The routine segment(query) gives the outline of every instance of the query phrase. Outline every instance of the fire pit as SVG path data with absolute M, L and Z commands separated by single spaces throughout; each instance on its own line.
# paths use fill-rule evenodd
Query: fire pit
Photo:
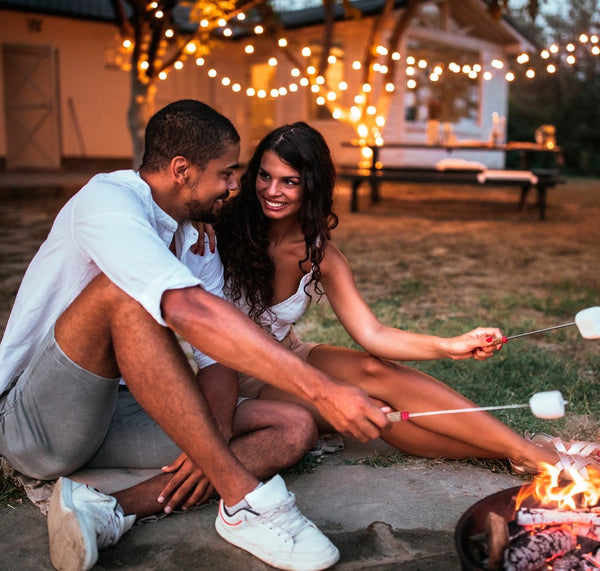
M 457 523 L 455 530 L 455 544 L 461 563 L 462 571 L 481 571 L 486 569 L 483 565 L 483 555 L 478 543 L 472 539 L 486 534 L 486 524 L 489 512 L 494 512 L 510 521 L 514 519 L 516 502 L 521 487 L 519 486 L 497 492 L 480 500 L 465 511 Z
M 587 571 L 600 569 L 600 508 L 595 497 L 594 507 L 576 506 L 572 501 L 581 497 L 581 489 L 574 483 L 561 488 L 562 497 L 552 497 L 552 503 L 547 503 L 549 496 L 540 494 L 545 492 L 543 484 L 536 480 L 533 484 L 510 488 L 491 495 L 477 502 L 462 515 L 455 528 L 455 544 L 463 571 L 517 570 Z

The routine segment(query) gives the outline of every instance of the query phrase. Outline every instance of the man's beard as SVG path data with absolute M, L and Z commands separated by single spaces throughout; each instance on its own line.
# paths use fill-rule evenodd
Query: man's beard
M 205 205 L 198 201 L 190 201 L 187 205 L 188 215 L 189 219 L 194 222 L 200 222 L 212 224 L 218 219 L 218 216 L 214 209 L 214 205 L 212 209 L 207 209 Z

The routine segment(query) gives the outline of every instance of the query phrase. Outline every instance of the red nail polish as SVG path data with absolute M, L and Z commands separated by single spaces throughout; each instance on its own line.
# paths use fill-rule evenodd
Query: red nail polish
M 503 336 L 502 339 L 502 343 L 507 343 L 508 341 L 507 337 L 505 336 Z
M 486 340 L 486 342 L 490 343 L 492 342 L 494 338 L 492 337 L 488 337 Z

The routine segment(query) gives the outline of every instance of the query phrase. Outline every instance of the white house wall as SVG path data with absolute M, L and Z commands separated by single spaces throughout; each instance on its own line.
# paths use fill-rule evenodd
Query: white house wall
M 48 44 L 58 51 L 62 157 L 81 157 L 83 151 L 69 103 L 71 99 L 80 128 L 87 157 L 114 158 L 130 158 L 132 153 L 126 118 L 130 95 L 130 77 L 128 72 L 107 68 L 106 52 L 117 47 L 116 27 L 109 24 L 0 10 L 0 37 L 3 44 Z M 290 71 L 294 66 L 269 39 L 255 40 L 256 52 L 252 57 L 243 53 L 244 42 L 234 42 L 209 56 L 204 67 L 199 68 L 188 61 L 181 71 L 171 72 L 167 80 L 159 83 L 156 99 L 157 108 L 173 100 L 186 97 L 201 99 L 231 118 L 242 136 L 242 160 L 246 159 L 256 143 L 257 134 L 251 131 L 252 101 L 244 92 L 249 80 L 251 64 L 275 55 L 279 62 L 276 72 L 278 85 L 286 86 L 292 81 Z M 493 111 L 506 115 L 508 90 L 506 82 L 500 78 L 482 83 L 479 123 L 468 127 L 456 127 L 458 139 L 487 140 L 491 127 L 491 115 Z M 369 20 L 338 23 L 335 29 L 336 39 L 345 52 L 345 77 L 350 85 L 347 99 L 359 91 L 361 73 L 351 70 L 353 60 L 362 60 L 370 24 Z M 396 92 L 384 134 L 388 141 L 425 141 L 425 124 L 404 122 L 404 104 L 405 76 L 401 72 L 396 74 Z M 355 164 L 358 160 L 358 150 L 341 145 L 357 135 L 352 126 L 335 120 L 311 121 L 326 137 L 339 164 Z M 281 97 L 275 101 L 273 125 L 300 120 L 307 120 L 309 96 L 305 87 Z M 442 34 L 449 43 L 480 49 L 485 60 L 502 53 L 498 47 L 481 40 L 434 30 L 418 29 L 410 32 L 439 41 Z M 383 154 L 384 161 L 392 164 L 403 163 L 436 162 L 436 151 L 417 152 L 385 150 Z M 323 36 L 321 26 L 314 26 L 290 31 L 287 36 L 297 49 L 313 40 L 318 44 Z M 0 68 L 0 157 L 6 157 L 3 74 Z M 472 153 L 467 158 L 498 166 L 503 157 L 487 153 Z M 239 94 L 220 82 L 226 76 L 243 85 Z M 31 31 L 29 25 L 31 17 L 41 21 L 40 31 Z M 210 79 L 206 72 L 211 66 L 218 70 L 218 78 Z
M 130 76 L 128 72 L 106 67 L 106 52 L 117 46 L 116 27 L 110 24 L 0 10 L 0 36 L 2 44 L 40 44 L 52 46 L 58 53 L 58 79 L 62 154 L 64 158 L 86 158 L 129 159 L 132 155 L 132 145 L 127 123 L 127 112 L 130 95 Z M 157 109 L 173 100 L 190 97 L 203 100 L 229 117 L 239 130 L 243 143 L 247 141 L 244 127 L 247 117 L 245 98 L 208 80 L 205 70 L 190 63 L 183 70 L 171 73 L 167 80 L 159 83 L 156 96 Z M 5 157 L 7 152 L 2 61 L 0 57 L 0 157 Z M 223 60 L 219 67 L 223 73 L 233 74 L 232 66 L 238 69 L 239 63 L 228 54 L 216 52 L 215 57 Z M 29 21 L 32 17 L 41 22 L 40 31 L 29 31 Z M 83 150 L 77 130 L 77 123 L 83 140 Z
M 492 112 L 506 116 L 508 105 L 508 86 L 503 77 L 496 76 L 488 82 L 481 79 L 481 95 L 478 124 L 454 125 L 455 133 L 459 140 L 487 140 L 492 127 Z M 364 48 L 370 25 L 371 19 L 367 21 L 336 23 L 334 43 L 341 45 L 345 53 L 345 78 L 349 85 L 348 94 L 355 94 L 359 92 L 361 72 L 353 71 L 351 65 L 354 60 L 363 60 Z M 404 107 L 405 79 L 403 67 L 400 63 L 396 79 L 396 89 L 387 123 L 383 133 L 386 141 L 424 143 L 426 139 L 424 122 L 404 122 Z M 332 119 L 311 121 L 313 125 L 324 133 L 338 162 L 344 164 L 356 164 L 359 159 L 359 150 L 342 146 L 342 142 L 347 141 L 357 136 L 354 128 L 350 125 Z M 437 30 L 420 29 L 408 33 L 421 39 L 442 40 L 454 46 L 463 45 L 467 49 L 480 51 L 482 61 L 490 62 L 492 58 L 505 56 L 499 47 L 476 38 L 470 38 Z M 381 154 L 384 164 L 431 164 L 447 156 L 444 150 L 404 150 L 384 149 Z M 307 116 L 307 93 L 304 87 L 297 93 L 279 98 L 277 105 L 277 117 L 280 123 L 290 122 Z M 323 30 L 318 25 L 286 33 L 298 46 L 321 42 Z M 503 160 L 502 153 L 468 151 L 461 154 L 461 158 L 482 162 L 491 167 L 501 167 Z M 291 79 L 289 74 L 293 64 L 280 55 L 278 75 L 282 84 Z
M 0 35 L 4 44 L 45 44 L 58 51 L 58 78 L 63 156 L 81 156 L 81 150 L 74 122 L 68 103 L 71 97 L 81 131 L 87 155 L 91 157 L 131 157 L 131 144 L 126 122 L 129 86 L 128 74 L 118 71 L 105 69 L 105 50 L 113 43 L 114 27 L 105 24 L 9 11 L 0 11 Z M 0 120 L 0 155 L 6 156 L 4 105 L 4 85 L 0 84 L 1 107 Z M 41 31 L 30 31 L 28 22 L 32 17 L 41 22 Z M 0 83 L 4 75 L 0 72 Z

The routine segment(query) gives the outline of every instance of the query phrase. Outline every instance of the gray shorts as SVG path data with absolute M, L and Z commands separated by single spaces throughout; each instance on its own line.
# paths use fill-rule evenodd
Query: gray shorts
M 9 391 L 0 398 L 0 453 L 13 468 L 29 476 L 40 479 L 50 479 L 69 474 L 83 467 L 159 468 L 172 462 L 179 455 L 179 449 L 156 423 L 141 407 L 125 387 L 120 386 L 120 379 L 107 379 L 86 371 L 69 359 L 55 342 L 53 328 L 42 342 L 25 371 L 14 381 Z

